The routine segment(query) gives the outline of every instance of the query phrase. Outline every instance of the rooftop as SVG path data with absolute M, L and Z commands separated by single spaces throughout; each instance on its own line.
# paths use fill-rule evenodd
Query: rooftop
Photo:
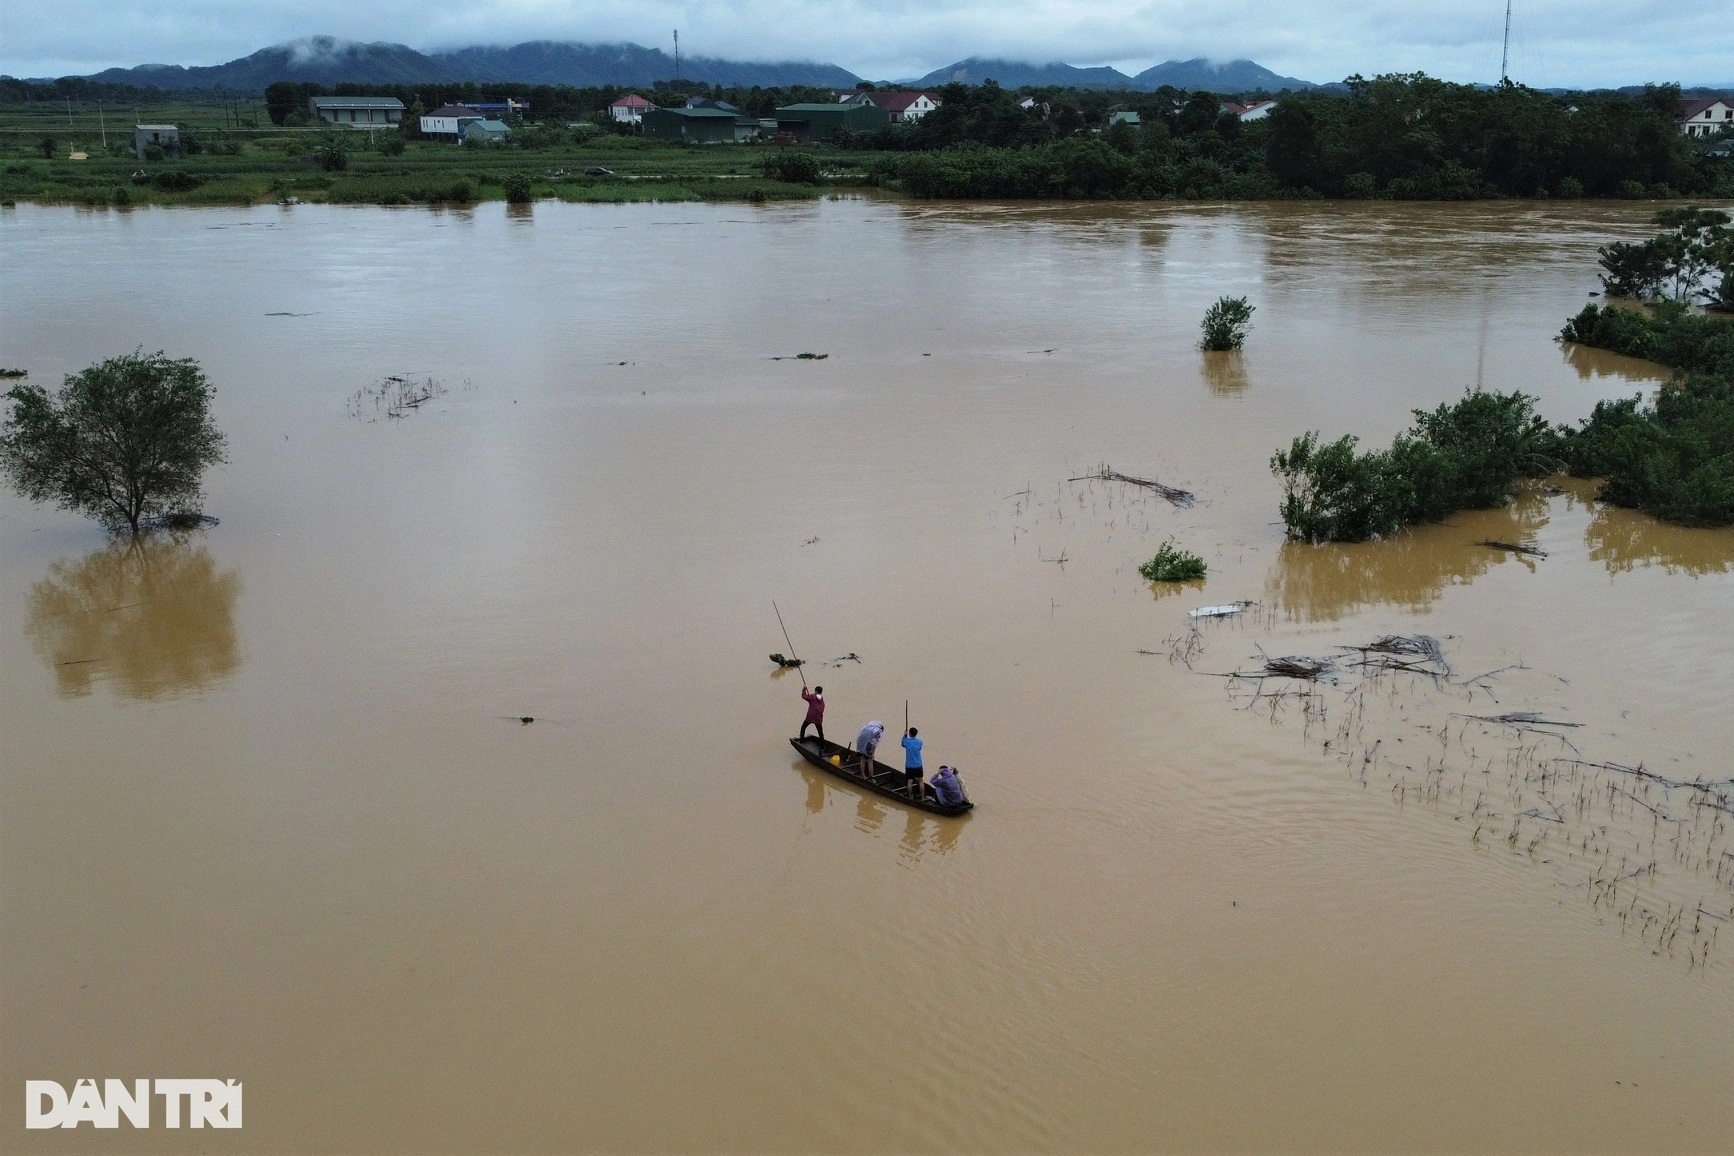
M 310 97 L 313 105 L 318 108 L 338 107 L 343 108 L 369 108 L 400 109 L 404 108 L 402 101 L 394 97 L 359 96 Z

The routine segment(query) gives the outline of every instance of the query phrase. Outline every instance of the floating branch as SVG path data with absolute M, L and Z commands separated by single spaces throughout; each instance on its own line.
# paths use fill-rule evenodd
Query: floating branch
M 1095 473 L 1069 479 L 1067 481 L 1114 481 L 1152 490 L 1175 506 L 1182 508 L 1191 508 L 1196 502 L 1196 496 L 1189 491 L 1169 486 L 1154 480 L 1140 478 L 1124 474 L 1114 470 L 1105 462 L 1100 465 Z
M 1509 552 L 1522 556 L 1544 559 L 1548 556 L 1546 552 L 1538 548 L 1490 539 L 1478 541 L 1477 545 Z

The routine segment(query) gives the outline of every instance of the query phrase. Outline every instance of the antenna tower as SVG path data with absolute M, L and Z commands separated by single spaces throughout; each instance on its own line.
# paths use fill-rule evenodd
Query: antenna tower
M 1502 85 L 1508 78 L 1508 62 L 1510 31 L 1511 27 L 1512 0 L 1506 0 L 1503 42 L 1502 43 L 1501 80 Z

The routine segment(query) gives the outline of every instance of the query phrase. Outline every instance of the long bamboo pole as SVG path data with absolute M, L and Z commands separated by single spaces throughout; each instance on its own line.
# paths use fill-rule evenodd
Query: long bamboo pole
M 799 659 L 781 616 L 780 610 L 773 599 L 773 608 L 778 620 L 790 652 L 789 657 L 793 659 Z M 804 689 L 807 685 L 804 672 L 804 665 L 798 665 L 797 669 L 801 676 Z

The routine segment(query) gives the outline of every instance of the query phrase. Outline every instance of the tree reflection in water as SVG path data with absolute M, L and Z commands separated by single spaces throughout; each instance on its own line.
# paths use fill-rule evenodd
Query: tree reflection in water
M 1265 582 L 1265 604 L 1302 620 L 1333 620 L 1367 605 L 1386 604 L 1420 611 L 1435 601 L 1448 586 L 1467 584 L 1496 565 L 1512 561 L 1533 568 L 1534 562 L 1477 543 L 1490 539 L 1525 545 L 1548 520 L 1548 501 L 1543 494 L 1532 490 L 1507 507 L 1459 514 L 1445 523 L 1414 528 L 1380 541 L 1315 545 L 1285 542 Z
M 1734 571 L 1734 528 L 1693 528 L 1670 524 L 1636 511 L 1602 504 L 1597 506 L 1584 534 L 1591 559 L 1603 562 L 1611 575 L 1629 572 L 1638 567 L 1660 566 L 1669 572 L 1696 576 Z
M 1225 397 L 1242 395 L 1248 387 L 1248 378 L 1243 354 L 1238 351 L 1208 351 L 1201 353 L 1202 375 L 1213 395 Z
M 62 697 L 87 696 L 96 678 L 106 678 L 126 697 L 150 699 L 194 691 L 233 672 L 240 663 L 232 613 L 242 584 L 236 570 L 220 571 L 205 547 L 192 545 L 185 535 L 162 535 L 138 539 L 118 539 L 77 562 L 57 561 L 31 590 L 26 631 L 40 656 L 53 668 Z

